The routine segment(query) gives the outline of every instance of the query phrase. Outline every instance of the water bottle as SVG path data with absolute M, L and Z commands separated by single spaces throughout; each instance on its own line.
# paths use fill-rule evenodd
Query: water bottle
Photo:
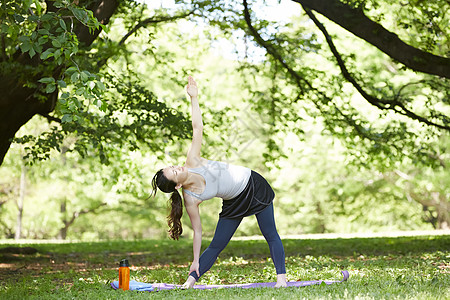
M 129 263 L 127 259 L 124 259 L 120 261 L 119 268 L 119 289 L 128 290 L 129 290 L 130 274 Z

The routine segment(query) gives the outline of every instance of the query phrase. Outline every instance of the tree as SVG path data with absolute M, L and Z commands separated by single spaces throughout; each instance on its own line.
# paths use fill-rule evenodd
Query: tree
M 47 158 L 49 149 L 59 149 L 63 136 L 68 133 L 77 132 L 79 138 L 74 148 L 81 153 L 86 151 L 84 143 L 92 144 L 106 163 L 104 151 L 109 145 L 126 140 L 133 134 L 138 142 L 143 136 L 157 128 L 154 124 L 162 122 L 168 123 L 167 130 L 160 136 L 170 136 L 173 129 L 177 132 L 176 136 L 185 136 L 187 131 L 181 132 L 183 116 L 163 103 L 157 101 L 155 96 L 134 82 L 129 82 L 127 87 L 117 87 L 135 100 L 124 104 L 116 102 L 109 108 L 104 80 L 110 80 L 105 84 L 114 84 L 108 88 L 114 89 L 118 83 L 115 77 L 96 74 L 106 62 L 134 31 L 141 26 L 175 19 L 180 17 L 157 16 L 137 23 L 134 22 L 142 13 L 137 4 L 124 1 L 108 0 L 86 1 L 49 0 L 44 2 L 38 0 L 22 1 L 2 1 L 1 20 L 1 30 L 0 91 L 0 164 L 3 159 L 17 130 L 35 115 L 41 115 L 57 125 L 47 134 L 39 138 L 28 137 L 19 141 L 34 141 L 35 145 L 33 154 L 38 159 Z M 99 37 L 114 15 L 122 16 L 126 14 L 132 26 L 130 33 L 114 44 L 114 48 L 108 46 L 113 43 L 106 38 Z M 123 109 L 130 111 L 135 110 L 133 122 L 122 127 L 112 113 Z M 150 140 L 152 145 L 157 148 L 158 142 Z M 126 78 L 121 78 L 121 84 L 126 85 Z M 183 12 L 186 17 L 190 12 Z
M 439 129 L 445 134 L 450 131 L 447 100 L 450 74 L 450 59 L 433 54 L 432 52 L 445 53 L 447 48 L 435 46 L 428 52 L 404 43 L 397 36 L 369 18 L 364 14 L 370 10 L 369 4 L 364 1 L 358 1 L 347 3 L 336 1 L 294 1 L 302 4 L 306 13 L 322 33 L 341 71 L 341 76 L 352 85 L 359 94 L 382 114 L 392 111 L 398 114 Z M 371 125 L 353 107 L 345 107 L 349 101 L 344 100 L 343 106 L 335 100 L 342 86 L 342 81 L 333 76 L 327 79 L 322 72 L 297 67 L 297 61 L 306 52 L 316 49 L 320 51 L 321 46 L 317 44 L 317 36 L 312 36 L 309 40 L 313 47 L 292 51 L 295 43 L 306 44 L 293 32 L 281 32 L 267 29 L 268 23 L 261 20 L 253 20 L 247 1 L 243 0 L 243 7 L 246 26 L 245 30 L 254 38 L 255 42 L 265 49 L 272 60 L 282 68 L 298 90 L 297 99 L 309 97 L 316 99 L 315 104 L 323 117 L 329 121 L 329 130 L 338 135 L 340 134 L 334 129 L 341 124 L 350 128 L 352 136 L 369 140 L 377 144 L 386 144 L 396 136 L 416 136 L 412 132 L 408 132 L 402 125 L 403 121 L 396 120 L 383 132 L 371 130 Z M 405 66 L 396 66 L 390 80 L 396 77 L 402 68 L 437 75 L 433 77 L 425 75 L 417 80 L 398 85 L 387 84 L 385 89 L 378 88 L 375 74 L 364 74 L 353 66 L 351 71 L 346 61 L 353 61 L 349 58 L 344 59 L 337 49 L 331 36 L 324 25 L 316 18 L 311 9 L 315 10 L 380 49 L 393 60 L 391 64 L 399 65 L 398 61 Z M 435 12 L 436 18 L 432 24 L 438 23 L 433 30 L 431 39 L 437 44 L 445 42 L 445 38 L 440 37 L 445 29 L 445 16 Z M 435 4 L 415 7 L 412 3 L 406 5 L 422 9 L 419 18 L 426 19 L 428 10 L 435 8 Z M 435 92 L 419 102 L 417 94 L 430 89 Z M 323 82 L 327 84 L 326 88 L 313 83 L 314 78 L 324 78 Z M 373 4 L 377 8 L 395 5 L 379 1 Z M 418 22 L 417 29 L 420 30 L 427 25 Z M 398 22 L 411 22 L 399 18 Z M 428 45 L 419 44 L 420 48 Z M 449 4 L 442 2 L 444 6 Z M 263 38 L 262 34 L 268 37 Z M 410 93 L 415 90 L 415 94 Z
M 120 138 L 114 138 L 111 131 L 121 138 L 133 134 L 138 142 L 143 136 L 132 131 L 133 126 L 124 128 L 117 125 L 117 119 L 97 121 L 100 114 L 124 108 L 120 106 L 111 106 L 104 87 L 113 88 L 118 79 L 103 72 L 109 58 L 128 57 L 126 41 L 144 28 L 185 18 L 198 23 L 208 22 L 230 35 L 242 30 L 267 52 L 267 62 L 274 65 L 269 78 L 278 72 L 278 78 L 291 85 L 295 89 L 290 96 L 279 98 L 279 105 L 287 107 L 298 100 L 313 101 L 318 113 L 328 121 L 327 129 L 337 136 L 362 138 L 369 148 L 378 148 L 378 153 L 386 153 L 401 148 L 410 154 L 417 155 L 412 140 L 417 138 L 416 130 L 407 130 L 404 116 L 426 125 L 421 131 L 430 136 L 439 135 L 450 130 L 448 113 L 449 59 L 445 57 L 448 50 L 446 18 L 442 8 L 449 6 L 445 0 L 409 2 L 405 4 L 394 1 L 310 1 L 296 0 L 324 37 L 330 49 L 326 51 L 318 35 L 305 23 L 278 24 L 256 15 L 251 9 L 266 2 L 249 4 L 245 1 L 178 1 L 178 10 L 158 10 L 149 18 L 144 5 L 133 2 L 110 0 L 85 1 L 49 0 L 44 3 L 38 0 L 18 1 L 11 0 L 2 2 L 2 20 L 1 31 L 2 45 L 0 90 L 10 92 L 1 94 L 0 102 L 0 163 L 3 158 L 16 131 L 32 117 L 38 113 L 53 122 L 60 123 L 46 138 L 33 139 L 45 154 L 49 148 L 58 148 L 62 133 L 76 132 L 80 137 L 75 149 L 83 153 L 83 143 L 93 144 L 102 158 L 109 144 L 122 143 Z M 357 69 L 358 61 L 366 59 L 350 52 L 342 54 L 336 44 L 337 38 L 326 28 L 332 26 L 317 19 L 314 10 L 388 55 L 383 60 L 392 71 L 387 75 L 379 76 L 384 71 L 382 66 L 372 70 Z M 376 128 L 341 95 L 345 79 L 381 116 L 395 119 L 388 126 Z M 178 128 L 183 115 L 167 113 L 168 106 L 163 103 L 153 108 L 152 103 L 157 100 L 150 91 L 128 89 L 129 96 L 136 93 L 142 96 L 136 105 L 145 104 L 146 110 L 159 114 L 160 122 L 175 125 L 170 130 Z M 300 60 L 313 51 L 323 56 L 333 55 L 342 75 L 329 75 L 323 71 L 297 65 Z M 123 22 L 128 32 L 115 41 L 99 33 L 111 27 L 111 19 Z M 412 73 L 420 71 L 408 82 L 396 83 L 396 78 Z M 277 116 L 275 123 L 294 119 L 296 114 Z M 143 118 L 151 132 L 159 127 Z M 319 85 L 314 82 L 318 77 L 326 85 Z M 390 17 L 392 11 L 400 11 L 398 15 Z M 159 148 L 156 140 L 152 146 Z M 130 78 L 130 85 L 137 84 Z

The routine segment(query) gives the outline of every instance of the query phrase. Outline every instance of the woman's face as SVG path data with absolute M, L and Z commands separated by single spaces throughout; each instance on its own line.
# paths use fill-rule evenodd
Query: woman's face
M 178 184 L 182 184 L 186 180 L 188 175 L 188 171 L 186 167 L 176 166 L 170 166 L 163 169 L 163 173 L 167 179 L 173 181 Z

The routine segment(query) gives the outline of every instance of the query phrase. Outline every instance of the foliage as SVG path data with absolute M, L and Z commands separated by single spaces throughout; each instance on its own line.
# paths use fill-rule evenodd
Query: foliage
M 306 113 L 322 117 L 327 131 L 344 140 L 349 148 L 357 147 L 367 154 L 357 158 L 368 163 L 374 160 L 382 164 L 401 159 L 406 155 L 429 159 L 434 137 L 441 135 L 431 124 L 448 125 L 448 80 L 429 75 L 415 74 L 374 49 L 361 51 L 365 46 L 341 29 L 326 22 L 321 23 L 310 14 L 316 25 L 307 24 L 304 16 L 290 22 L 275 22 L 258 12 L 260 7 L 277 5 L 269 2 L 254 3 L 251 7 L 236 2 L 216 1 L 177 2 L 178 11 L 161 9 L 150 12 L 142 5 L 132 2 L 127 4 L 120 2 L 112 22 L 102 25 L 88 8 L 90 3 L 78 3 L 59 0 L 51 4 L 31 1 L 7 1 L 2 4 L 3 21 L 1 27 L 4 44 L 4 58 L 13 57 L 17 46 L 32 59 L 37 54 L 42 62 L 31 69 L 37 80 L 24 78 L 26 86 L 39 88 L 42 98 L 57 91 L 60 95 L 53 120 L 60 119 L 61 127 L 56 127 L 39 139 L 25 138 L 19 142 L 34 141 L 36 147 L 29 154 L 38 159 L 46 158 L 50 149 L 59 147 L 63 136 L 68 133 L 80 135 L 73 148 L 85 154 L 85 144 L 91 144 L 99 153 L 99 157 L 106 163 L 105 150 L 111 145 L 128 146 L 121 137 L 133 135 L 131 149 L 138 147 L 140 142 L 147 144 L 154 139 L 142 138 L 158 127 L 145 117 L 138 121 L 133 117 L 129 117 L 130 124 L 122 125 L 120 120 L 110 117 L 115 110 L 125 109 L 128 113 L 132 108 L 115 104 L 116 100 L 110 90 L 119 81 L 136 87 L 135 91 L 127 90 L 128 96 L 151 112 L 160 115 L 159 123 L 168 124 L 169 133 L 184 139 L 188 131 L 181 133 L 171 129 L 183 127 L 180 114 L 173 118 L 163 105 L 148 105 L 154 101 L 153 93 L 135 85 L 140 79 L 123 72 L 111 76 L 102 70 L 110 66 L 112 60 L 125 60 L 124 68 L 130 71 L 137 62 L 130 58 L 133 53 L 131 37 L 147 30 L 150 37 L 150 45 L 143 53 L 153 57 L 158 66 L 168 66 L 176 60 L 173 51 L 161 51 L 156 35 L 161 24 L 185 18 L 203 26 L 209 24 L 224 32 L 224 37 L 229 38 L 244 33 L 246 41 L 252 47 L 257 45 L 266 51 L 265 63 L 243 62 L 242 70 L 261 70 L 261 75 L 271 82 L 271 92 L 254 90 L 250 79 L 248 88 L 253 92 L 255 109 L 262 113 L 270 109 L 271 125 L 295 123 L 299 109 L 297 102 L 309 101 L 312 105 Z M 354 7 L 398 35 L 413 46 L 443 57 L 447 52 L 447 16 L 438 7 L 447 7 L 446 1 L 427 2 L 419 1 L 404 4 L 394 1 L 342 1 Z M 86 27 L 93 33 L 102 30 L 109 33 L 97 38 L 92 46 L 86 47 L 79 39 L 80 29 Z M 29 71 L 27 65 L 14 65 L 13 61 L 3 59 L 3 69 L 14 68 L 22 77 Z M 357 102 L 366 101 L 372 105 L 370 119 L 352 100 L 356 94 L 361 94 Z M 169 66 L 168 76 L 179 80 L 187 73 L 187 69 L 178 72 Z M 269 139 L 267 145 L 271 153 L 276 156 L 282 155 L 276 146 L 276 141 Z M 322 34 L 336 46 L 337 51 L 331 53 L 323 41 Z M 124 37 L 117 36 L 118 24 L 128 32 Z M 133 134 L 133 129 L 142 126 L 151 130 Z M 342 41 L 354 40 L 353 49 L 342 45 Z M 342 74 L 328 71 L 338 65 Z M 421 151 L 417 151 L 417 140 L 421 141 Z M 154 13 L 156 17 L 144 18 L 148 13 Z M 210 31 L 208 38 L 212 40 L 216 38 Z M 123 94 L 122 103 L 130 98 Z M 422 128 L 421 122 L 432 126 Z M 161 144 L 156 141 L 151 145 L 156 147 Z M 417 120 L 410 124 L 408 117 Z M 270 96 L 269 107 L 265 98 Z M 392 15 L 393 10 L 401 13 Z
M 350 278 L 347 282 L 328 286 L 320 285 L 301 288 L 271 289 L 220 289 L 208 291 L 192 290 L 176 290 L 153 293 L 114 291 L 109 284 L 112 280 L 117 280 L 117 267 L 120 259 L 127 257 L 131 263 L 131 279 L 143 282 L 162 282 L 180 284 L 185 280 L 190 260 L 191 241 L 150 240 L 142 241 L 115 241 L 91 243 L 49 244 L 27 244 L 39 250 L 35 255 L 15 255 L 15 260 L 10 260 L 10 254 L 1 254 L 0 259 L 3 264 L 6 260 L 15 271 L 1 270 L 0 292 L 3 299 L 27 298 L 65 299 L 82 298 L 109 299 L 119 297 L 129 299 L 181 297 L 188 299 L 208 298 L 261 298 L 265 299 L 308 298 L 331 298 L 350 299 L 359 298 L 382 299 L 391 298 L 414 299 L 445 299 L 449 297 L 448 254 L 450 243 L 449 236 L 414 236 L 416 237 L 301 240 L 284 240 L 286 255 L 287 277 L 288 281 L 305 280 L 340 280 L 339 270 L 344 269 L 350 271 Z M 231 241 L 220 256 L 214 267 L 201 278 L 199 284 L 217 284 L 263 282 L 275 281 L 276 277 L 272 262 L 268 259 L 269 251 L 265 241 L 248 240 L 244 241 Z M 28 268 L 21 268 L 25 263 Z M 207 246 L 206 240 L 202 247 Z
M 326 32 L 326 39 L 335 41 L 335 45 L 341 54 L 332 53 L 322 41 L 322 34 L 301 16 L 281 27 L 278 23 L 262 21 L 255 12 L 249 11 L 246 26 L 242 29 L 247 31 L 257 44 L 267 51 L 266 63 L 255 65 L 266 77 L 272 80 L 271 98 L 278 110 L 272 112 L 278 119 L 272 120 L 282 131 L 292 127 L 282 126 L 294 122 L 298 119 L 294 112 L 306 113 L 310 116 L 321 116 L 326 131 L 342 140 L 355 160 L 369 164 L 388 167 L 407 156 L 418 158 L 430 164 L 437 164 L 436 160 L 430 158 L 434 153 L 434 143 L 439 136 L 448 134 L 431 128 L 425 128 L 417 122 L 411 122 L 406 118 L 407 114 L 395 109 L 396 104 L 391 104 L 389 109 L 375 102 L 399 101 L 418 114 L 429 113 L 431 119 L 442 117 L 443 124 L 447 124 L 448 106 L 448 80 L 427 75 L 416 74 L 402 67 L 363 42 L 356 39 L 340 28 L 324 21 L 324 25 L 331 33 Z M 267 113 L 270 108 L 265 101 L 257 101 L 257 107 Z M 340 73 L 332 71 L 340 60 L 343 59 L 345 69 L 340 65 Z M 260 95 L 265 92 L 256 89 L 255 94 Z M 354 77 L 346 76 L 346 71 Z M 379 5 L 388 8 L 389 4 Z M 251 82 L 249 86 L 258 86 Z
M 26 78 L 26 67 L 15 66 L 16 73 L 24 77 L 24 84 L 31 88 L 37 88 L 43 101 L 50 94 L 60 92 L 54 115 L 49 118 L 60 123 L 38 137 L 30 135 L 23 136 L 15 141 L 22 143 L 31 143 L 27 156 L 30 162 L 49 158 L 51 148 L 60 151 L 64 138 L 69 135 L 76 135 L 70 151 L 76 150 L 82 157 L 95 150 L 103 163 L 108 163 L 109 150 L 113 151 L 116 146 L 131 150 L 137 149 L 142 143 L 157 151 L 163 143 L 160 141 L 169 137 L 186 138 L 189 131 L 184 116 L 156 98 L 154 94 L 144 87 L 130 74 L 124 73 L 112 75 L 107 72 L 99 73 L 99 65 L 94 60 L 103 58 L 93 56 L 92 49 L 87 49 L 77 38 L 76 32 L 77 26 L 86 26 L 92 31 L 107 28 L 99 23 L 90 10 L 67 1 L 56 1 L 50 5 L 56 8 L 56 12 L 39 1 L 3 3 L 2 12 L 6 17 L 2 24 L 3 36 L 7 36 L 4 55 L 12 58 L 16 44 L 20 40 L 20 49 L 32 59 L 37 54 L 42 62 L 33 68 L 33 74 L 40 77 L 35 85 L 30 78 Z M 8 68 L 15 63 L 7 60 L 2 62 L 3 67 Z M 159 124 L 166 124 L 165 130 L 158 130 Z M 57 69 L 62 70 L 59 75 L 55 73 Z

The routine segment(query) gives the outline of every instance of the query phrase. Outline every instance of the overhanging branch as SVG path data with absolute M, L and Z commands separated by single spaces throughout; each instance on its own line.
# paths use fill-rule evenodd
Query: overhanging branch
M 331 98 L 321 91 L 313 87 L 311 83 L 300 75 L 293 69 L 289 65 L 283 58 L 283 57 L 272 44 L 262 38 L 252 24 L 248 7 L 247 0 L 243 0 L 244 12 L 244 18 L 249 29 L 249 33 L 253 36 L 258 44 L 265 48 L 267 52 L 285 68 L 300 88 L 303 84 L 320 96 L 334 107 L 343 120 L 354 129 L 355 133 L 362 138 L 378 142 L 380 142 L 380 137 L 376 134 L 372 135 L 359 124 L 356 123 L 352 118 L 348 116 L 338 108 Z M 374 105 L 378 104 L 380 109 L 390 109 L 397 111 L 395 106 L 388 108 L 382 105 L 390 102 L 386 100 L 383 101 L 378 99 L 378 102 L 374 101 Z M 317 103 L 314 100 L 313 103 L 319 111 L 323 111 L 322 107 Z
M 450 127 L 433 122 L 424 117 L 418 115 L 413 112 L 407 108 L 400 102 L 396 100 L 387 100 L 379 99 L 367 93 L 356 80 L 355 80 L 346 67 L 344 62 L 341 56 L 337 50 L 333 42 L 331 37 L 327 31 L 325 27 L 315 16 L 310 9 L 302 6 L 307 15 L 311 18 L 315 24 L 321 31 L 325 37 L 330 49 L 337 61 L 339 67 L 344 78 L 352 84 L 355 88 L 368 102 L 377 107 L 381 109 L 393 110 L 412 119 L 417 120 L 428 125 L 434 126 L 438 128 L 450 131 Z
M 345 121 L 348 124 L 354 129 L 357 135 L 365 139 L 376 141 L 378 141 L 379 137 L 367 134 L 367 131 L 364 131 L 361 126 L 357 124 L 349 116 L 345 115 L 327 95 L 321 91 L 314 88 L 310 82 L 301 76 L 295 71 L 289 65 L 272 45 L 261 37 L 256 29 L 252 25 L 249 11 L 247 1 L 243 0 L 244 12 L 244 17 L 251 34 L 260 45 L 265 48 L 267 52 L 279 62 L 283 67 L 287 69 L 289 73 L 292 77 L 303 93 L 302 83 L 319 95 L 329 103 L 331 103 L 336 110 L 342 117 Z M 322 107 L 317 103 L 314 100 L 313 103 L 319 111 L 324 112 Z
M 450 59 L 432 54 L 421 50 L 411 46 L 402 41 L 397 35 L 389 31 L 379 24 L 368 18 L 361 10 L 355 9 L 348 5 L 338 0 L 292 0 L 309 9 L 311 9 L 323 15 L 340 26 L 366 41 L 407 67 L 413 70 L 443 77 L 450 78 Z

